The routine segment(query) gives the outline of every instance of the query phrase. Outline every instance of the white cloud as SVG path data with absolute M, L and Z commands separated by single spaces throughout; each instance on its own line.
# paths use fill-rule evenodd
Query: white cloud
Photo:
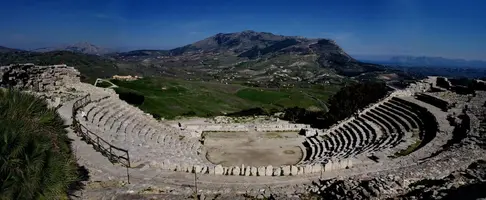
M 115 15 L 103 13 L 94 13 L 90 16 L 100 19 L 109 20 L 119 21 L 117 22 L 122 22 L 127 21 L 126 19 L 118 15 Z

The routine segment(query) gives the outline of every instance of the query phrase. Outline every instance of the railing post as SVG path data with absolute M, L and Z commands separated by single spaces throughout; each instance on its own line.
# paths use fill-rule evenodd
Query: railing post
M 96 151 L 100 151 L 105 157 L 109 150 L 109 155 L 110 162 L 114 162 L 116 158 L 116 162 L 124 164 L 120 160 L 125 159 L 128 161 L 124 165 L 126 166 L 127 174 L 127 180 L 130 185 L 129 167 L 131 169 L 131 164 L 129 154 L 127 150 L 115 147 L 94 133 L 89 130 L 76 119 L 76 113 L 80 108 L 85 106 L 92 101 L 89 94 L 74 102 L 72 109 L 72 125 L 77 135 L 85 139 L 88 144 L 92 144 Z M 113 153 L 113 147 L 117 150 L 125 152 L 126 157 L 118 156 Z M 105 147 L 100 144 L 100 140 L 110 146 L 108 151 Z M 96 137 L 96 141 L 94 138 L 92 137 Z
M 127 181 L 129 185 L 130 183 L 130 179 L 129 172 L 129 168 L 127 165 L 126 169 L 127 173 L 126 171 L 127 175 Z
M 131 166 L 130 159 L 128 151 L 125 151 L 127 155 L 127 157 L 128 165 L 126 166 L 127 174 L 127 181 L 129 185 L 130 183 L 129 169 Z

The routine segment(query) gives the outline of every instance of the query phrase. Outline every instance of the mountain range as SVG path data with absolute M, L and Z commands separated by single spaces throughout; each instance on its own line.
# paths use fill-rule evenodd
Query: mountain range
M 53 47 L 48 47 L 40 48 L 32 50 L 34 52 L 39 52 L 44 53 L 42 52 L 62 51 L 69 51 L 79 53 L 97 55 L 103 55 L 108 53 L 112 53 L 114 51 L 107 48 L 103 48 L 89 43 L 87 42 L 81 42 L 73 44 L 57 46 Z
M 392 65 L 406 67 L 431 67 L 435 68 L 440 67 L 445 67 L 454 68 L 458 67 L 479 68 L 486 68 L 486 61 L 476 60 L 455 59 L 439 57 L 415 56 L 361 56 L 359 60 L 370 62 L 387 65 Z
M 15 52 L 23 51 L 22 50 L 10 48 L 2 46 L 0 46 L 0 53 L 4 53 Z
M 37 49 L 29 53 L 7 53 L 0 56 L 0 65 L 9 64 L 13 62 L 28 61 L 36 63 L 40 58 L 44 63 L 50 59 L 41 57 L 56 55 L 55 61 L 59 61 L 63 56 L 69 58 L 63 61 L 67 64 L 78 55 L 80 60 L 73 62 L 74 66 L 82 64 L 81 72 L 87 76 L 98 77 L 102 74 L 106 76 L 113 74 L 131 74 L 145 76 L 168 76 L 194 80 L 216 80 L 222 82 L 242 82 L 253 85 L 274 86 L 304 84 L 345 82 L 349 79 L 359 79 L 363 77 L 379 77 L 387 79 L 399 77 L 397 71 L 389 70 L 379 65 L 360 62 L 348 54 L 332 40 L 321 38 L 307 38 L 296 36 L 286 36 L 248 30 L 234 33 L 220 33 L 197 42 L 169 50 L 138 50 L 126 52 L 115 52 L 87 43 L 81 43 L 56 47 Z M 104 66 L 115 66 L 116 70 L 111 68 L 108 72 L 104 70 L 95 71 L 82 59 L 89 59 L 93 63 Z M 93 55 L 88 57 L 80 55 Z

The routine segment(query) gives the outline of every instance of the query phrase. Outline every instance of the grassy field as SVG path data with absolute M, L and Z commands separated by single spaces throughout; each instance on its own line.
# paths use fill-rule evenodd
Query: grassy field
M 340 87 L 334 86 L 325 87 L 319 86 L 311 88 L 273 89 L 248 87 L 236 84 L 224 84 L 213 82 L 187 81 L 178 79 L 166 78 L 146 78 L 134 81 L 124 81 L 112 80 L 113 83 L 124 89 L 128 89 L 136 92 L 144 96 L 144 103 L 138 106 L 146 112 L 170 119 L 179 116 L 211 116 L 240 111 L 246 109 L 259 107 L 268 110 L 282 110 L 287 107 L 292 107 L 297 106 L 307 108 L 316 108 L 325 109 L 323 103 L 327 101 L 328 97 L 336 92 Z

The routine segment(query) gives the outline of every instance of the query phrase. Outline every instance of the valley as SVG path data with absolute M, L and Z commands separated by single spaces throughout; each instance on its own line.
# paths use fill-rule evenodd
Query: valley
M 74 199 L 104 198 L 108 193 L 115 198 L 147 198 L 151 195 L 179 199 L 192 195 L 197 199 L 222 196 L 232 199 L 289 197 L 303 199 L 341 197 L 348 199 L 393 198 L 402 195 L 415 196 L 416 185 L 470 168 L 474 169 L 484 161 L 484 108 L 485 81 L 442 77 L 426 77 L 422 74 L 376 64 L 361 62 L 349 55 L 333 40 L 321 38 L 308 38 L 278 35 L 265 32 L 244 31 L 232 33 L 220 33 L 194 43 L 170 50 L 138 50 L 127 52 L 109 52 L 88 44 L 30 51 L 0 47 L 0 85 L 5 101 L 0 107 L 15 108 L 16 96 L 29 95 L 38 110 L 53 112 L 40 119 L 18 118 L 14 109 L 0 109 L 5 118 L 17 124 L 14 131 L 22 131 L 23 125 L 56 121 L 56 130 L 73 152 L 65 152 L 70 169 L 77 167 L 79 171 L 66 171 L 67 181 L 57 180 L 63 185 L 78 184 L 80 188 L 65 190 L 50 196 L 68 196 Z M 8 152 L 22 162 L 30 168 L 30 154 L 17 144 L 14 136 L 4 146 L 15 145 L 18 151 Z M 464 179 L 474 185 L 483 175 L 477 174 Z M 31 112 L 26 100 L 18 110 L 26 113 Z M 10 130 L 0 128 L 1 133 L 10 137 Z M 47 137 L 36 145 L 50 144 Z M 92 85 L 100 80 L 110 81 L 113 85 L 105 83 Z M 12 184 L 23 180 L 7 177 Z M 10 187 L 13 192 L 21 193 L 22 189 Z M 0 119 L 6 128 L 11 122 Z M 24 132 L 27 139 L 35 132 Z M 37 191 L 42 191 L 42 187 L 32 187 Z M 25 156 L 15 152 L 27 152 Z

